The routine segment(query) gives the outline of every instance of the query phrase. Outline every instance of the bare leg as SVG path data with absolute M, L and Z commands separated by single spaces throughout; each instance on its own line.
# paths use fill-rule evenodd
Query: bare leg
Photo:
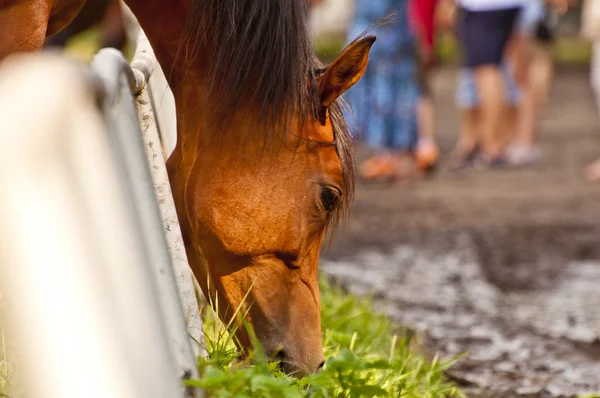
M 519 87 L 522 88 L 526 86 L 529 74 L 529 66 L 531 59 L 531 38 L 522 34 L 517 33 L 511 40 L 507 48 L 506 57 L 513 67 L 515 79 Z
M 600 40 L 593 43 L 593 54 L 591 66 L 591 84 L 595 94 L 596 105 L 600 113 Z M 590 182 L 600 182 L 600 158 L 584 168 L 584 177 Z
M 509 147 L 509 146 L 516 136 L 516 132 L 518 128 L 519 120 L 519 115 L 522 105 L 522 101 L 521 104 L 517 105 L 510 104 L 505 106 L 503 115 L 500 126 L 500 133 L 498 139 L 498 143 L 500 147 L 505 149 Z
M 484 157 L 490 160 L 495 158 L 502 154 L 504 150 L 503 142 L 505 142 L 502 132 L 502 119 L 505 114 L 505 94 L 504 79 L 501 71 L 499 67 L 495 65 L 488 65 L 476 68 L 475 73 L 475 78 L 478 92 L 480 97 L 481 111 L 481 135 L 482 133 L 481 145 L 482 153 Z
M 508 145 L 510 140 L 513 140 L 512 144 L 516 144 L 519 139 L 523 110 L 527 105 L 529 89 L 529 74 L 531 59 L 531 37 L 524 35 L 520 33 L 516 33 L 511 40 L 506 52 L 506 58 L 512 69 L 515 82 L 521 93 L 521 101 L 519 105 L 515 104 L 507 110 L 507 116 L 504 128 L 506 132 L 508 140 L 505 145 Z
M 523 92 L 523 100 L 519 115 L 519 122 L 514 144 L 518 145 L 531 147 L 535 145 L 536 138 L 537 122 L 544 103 L 547 97 L 553 73 L 553 66 L 551 56 L 546 53 L 538 53 L 533 58 L 529 68 L 528 83 Z
M 474 152 L 480 140 L 479 133 L 480 135 L 480 125 L 481 113 L 479 108 L 468 109 L 462 110 L 460 114 L 461 118 L 461 124 L 460 135 L 456 150 L 459 152 L 466 154 Z
M 416 109 L 417 123 L 418 129 L 419 139 L 428 139 L 435 140 L 435 123 L 434 118 L 435 118 L 433 102 L 430 97 L 424 96 L 419 100 Z
M 473 165 L 472 164 L 480 141 L 480 121 L 481 117 L 479 108 L 472 108 L 468 109 L 464 109 L 460 111 L 460 135 L 455 150 L 451 156 L 450 167 L 455 169 Z
M 439 156 L 439 151 L 435 139 L 434 109 L 433 102 L 428 96 L 423 96 L 419 101 L 416 108 L 417 125 L 419 137 L 415 154 L 415 161 L 417 166 L 423 173 L 433 169 L 437 164 Z

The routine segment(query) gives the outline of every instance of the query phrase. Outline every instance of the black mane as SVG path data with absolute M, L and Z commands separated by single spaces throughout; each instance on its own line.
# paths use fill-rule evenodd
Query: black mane
M 323 66 L 314 54 L 308 27 L 308 0 L 193 0 L 184 32 L 182 44 L 185 48 L 186 62 L 194 63 L 198 59 L 211 59 L 207 71 L 210 101 L 219 105 L 211 108 L 212 119 L 219 126 L 212 131 L 224 131 L 243 104 L 252 107 L 252 125 L 271 126 L 253 129 L 251 134 L 264 134 L 265 142 L 284 131 L 292 117 L 299 117 L 301 121 L 307 121 L 319 113 L 315 86 L 316 74 Z M 354 188 L 354 163 L 351 137 L 341 111 L 341 104 L 337 102 L 330 107 L 330 117 L 334 128 L 336 149 L 342 163 L 346 188 L 345 208 L 351 204 Z

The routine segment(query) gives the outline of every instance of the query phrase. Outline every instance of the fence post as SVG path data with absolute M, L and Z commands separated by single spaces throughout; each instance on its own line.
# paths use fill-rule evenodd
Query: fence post
M 29 55 L 5 61 L 0 70 L 0 217 L 0 286 L 7 305 L 9 331 L 13 329 L 17 350 L 23 353 L 18 365 L 27 397 L 96 398 L 150 398 L 183 397 L 181 385 L 173 364 L 165 327 L 156 294 L 155 282 L 148 272 L 148 265 L 154 252 L 147 252 L 147 242 L 140 239 L 141 224 L 135 200 L 127 189 L 130 177 L 119 161 L 109 139 L 92 90 L 71 63 L 52 55 Z
M 134 200 L 140 227 L 139 232 L 148 254 L 149 268 L 158 290 L 159 308 L 164 319 L 174 364 L 182 379 L 194 378 L 198 376 L 196 360 L 184 319 L 184 315 L 178 289 L 174 275 L 171 257 L 164 232 L 163 218 L 157 203 L 155 188 L 146 156 L 145 146 L 134 106 L 132 91 L 136 89 L 136 77 L 121 53 L 113 49 L 103 49 L 93 59 L 92 68 L 103 81 L 106 93 L 104 107 L 109 127 L 113 132 L 116 150 L 120 152 L 128 180 L 128 187 Z
M 189 333 L 193 341 L 192 345 L 197 356 L 207 357 L 207 353 L 201 318 L 193 280 L 194 276 L 189 266 L 167 172 L 165 154 L 160 126 L 160 117 L 172 118 L 173 115 L 158 114 L 162 110 L 156 108 L 152 88 L 152 83 L 159 84 L 160 90 L 169 90 L 145 33 L 141 30 L 138 36 L 135 54 L 131 66 L 136 78 L 136 91 L 140 91 L 135 98 L 135 104 L 144 142 L 147 157 L 162 217 L 164 230 L 172 260 L 172 265 L 178 289 L 180 301 L 183 309 Z M 166 107 L 167 111 L 175 111 L 174 108 Z M 171 135 L 175 131 L 168 131 L 165 135 Z

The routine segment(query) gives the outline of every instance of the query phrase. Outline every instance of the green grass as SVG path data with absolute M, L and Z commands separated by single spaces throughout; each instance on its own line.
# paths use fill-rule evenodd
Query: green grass
M 8 361 L 7 354 L 7 345 L 8 345 L 3 327 L 3 322 L 2 322 L 4 310 L 4 306 L 1 293 L 0 295 L 0 397 L 8 396 L 11 391 L 12 371 L 13 371 Z
M 329 35 L 322 35 L 315 38 L 313 44 L 315 52 L 323 62 L 328 63 L 332 62 L 341 52 L 347 44 L 345 35 L 339 34 L 338 35 L 334 34 L 333 35 L 327 34 Z
M 589 63 L 591 59 L 591 46 L 589 42 L 579 37 L 559 36 L 553 46 L 552 53 L 557 64 L 574 65 L 585 65 Z M 344 48 L 346 39 L 343 35 L 324 35 L 314 39 L 316 53 L 326 62 L 332 61 L 340 52 Z M 460 51 L 459 44 L 454 34 L 450 33 L 439 34 L 437 39 L 436 52 L 439 61 L 443 64 L 457 63 L 460 59 Z
M 98 52 L 101 48 L 100 32 L 98 28 L 90 28 L 73 37 L 69 40 L 65 49 L 65 54 L 76 59 L 83 61 L 91 61 L 96 52 Z M 131 60 L 134 52 L 134 44 L 128 42 L 124 50 L 124 55 L 126 59 Z
M 205 311 L 204 324 L 209 355 L 208 359 L 199 358 L 200 380 L 189 380 L 189 385 L 205 389 L 209 397 L 328 397 L 336 398 L 357 397 L 400 397 L 417 398 L 464 397 L 455 385 L 444 378 L 444 371 L 450 367 L 452 362 L 429 361 L 415 351 L 413 338 L 408 334 L 399 335 L 400 328 L 387 317 L 375 311 L 371 300 L 347 294 L 323 281 L 321 288 L 321 297 L 324 347 L 327 360 L 324 369 L 320 372 L 300 380 L 290 378 L 279 371 L 276 363 L 269 363 L 258 351 L 251 355 L 253 364 L 240 360 L 240 353 L 226 329 L 212 310 Z M 6 344 L 3 331 L 0 325 L 0 397 L 9 396 L 11 391 L 12 370 L 4 355 Z
M 0 397 L 10 396 L 9 395 L 11 392 L 12 369 L 10 365 L 4 355 L 3 347 L 0 346 Z M 1 336 L 0 337 L 0 344 L 4 343 L 2 331 L 0 331 Z
M 328 359 L 323 371 L 300 380 L 290 378 L 279 371 L 276 363 L 269 363 L 259 352 L 251 354 L 253 365 L 240 360 L 240 353 L 226 329 L 212 310 L 205 311 L 204 324 L 209 354 L 208 359 L 199 359 L 200 380 L 189 380 L 189 385 L 205 389 L 209 397 L 330 397 L 334 398 L 359 397 L 398 397 L 419 398 L 464 397 L 455 385 L 445 379 L 444 372 L 453 362 L 441 362 L 434 358 L 431 362 L 415 352 L 413 338 L 408 334 L 399 335 L 400 327 L 376 311 L 370 299 L 356 297 L 345 293 L 340 289 L 323 281 L 321 290 L 323 334 L 325 355 Z M 12 370 L 3 355 L 4 335 L 0 326 L 0 397 L 9 396 Z
M 579 37 L 558 36 L 552 48 L 552 52 L 556 63 L 568 65 L 584 65 L 589 63 L 591 59 L 591 46 L 589 42 Z M 455 63 L 459 61 L 460 57 L 459 44 L 453 34 L 448 33 L 440 35 L 437 40 L 436 51 L 440 62 L 445 63 Z
M 239 360 L 240 354 L 228 333 L 212 311 L 207 313 L 204 319 L 209 358 L 199 360 L 200 379 L 189 381 L 190 386 L 203 387 L 210 397 L 406 397 L 463 397 L 455 385 L 445 379 L 444 372 L 453 362 L 429 361 L 415 352 L 411 339 L 408 335 L 397 335 L 400 328 L 385 316 L 376 312 L 370 300 L 346 294 L 340 289 L 323 282 L 321 289 L 323 334 L 326 360 L 325 368 L 317 374 L 298 380 L 289 377 L 278 371 L 277 364 L 267 362 L 263 356 L 256 353 L 251 354 L 253 366 Z

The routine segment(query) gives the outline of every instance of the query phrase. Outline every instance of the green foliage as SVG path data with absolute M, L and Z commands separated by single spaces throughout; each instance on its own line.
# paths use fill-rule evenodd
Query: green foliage
M 8 396 L 11 391 L 12 375 L 13 371 L 11 366 L 8 361 L 7 356 L 7 344 L 4 330 L 2 326 L 3 325 L 2 321 L 3 317 L 4 307 L 2 299 L 2 295 L 0 293 L 0 397 Z
M 11 390 L 11 386 L 12 370 L 9 363 L 5 359 L 2 351 L 0 351 L 0 393 L 0 397 L 4 397 L 9 396 Z M 3 348 L 0 346 L 0 350 Z
M 439 362 L 436 357 L 431 363 L 411 350 L 411 337 L 398 337 L 395 333 L 399 328 L 386 317 L 376 312 L 370 300 L 351 296 L 324 282 L 321 287 L 322 320 L 325 355 L 327 359 L 324 369 L 318 373 L 299 380 L 288 377 L 279 371 L 276 363 L 270 363 L 257 351 L 251 355 L 253 366 L 240 360 L 240 354 L 225 329 L 213 312 L 207 313 L 204 321 L 209 358 L 199 360 L 200 379 L 187 382 L 191 386 L 201 387 L 212 397 L 293 397 L 336 398 L 357 397 L 463 397 L 462 393 L 451 383 L 444 378 L 444 371 L 451 366 L 451 362 Z
M 553 46 L 552 50 L 552 54 L 556 63 L 570 65 L 585 65 L 589 64 L 591 57 L 591 46 L 589 42 L 579 37 L 559 36 Z M 460 46 L 454 34 L 449 32 L 443 32 L 437 36 L 436 53 L 438 60 L 441 64 L 448 64 L 460 62 Z M 325 35 L 315 38 L 314 43 L 315 50 L 318 56 L 327 63 L 333 60 L 343 49 L 346 44 L 346 37 L 342 35 Z
M 327 34 L 316 37 L 313 43 L 313 47 L 317 56 L 319 56 L 323 62 L 327 64 L 333 61 L 341 52 L 347 44 L 345 35 L 340 34 L 336 35 Z
M 236 347 L 232 337 L 213 311 L 207 311 L 204 322 L 209 358 L 199 360 L 200 379 L 188 381 L 188 385 L 202 388 L 212 397 L 271 397 L 298 398 L 303 397 L 326 398 L 369 397 L 463 397 L 462 393 L 451 383 L 445 380 L 443 372 L 450 367 L 451 362 L 428 361 L 411 350 L 411 337 L 399 337 L 395 334 L 398 329 L 387 317 L 376 312 L 370 300 L 349 295 L 323 281 L 321 288 L 322 319 L 325 356 L 328 358 L 323 371 L 300 380 L 288 377 L 279 370 L 277 363 L 268 362 L 259 349 L 251 355 L 253 366 L 240 359 L 240 352 Z M 9 395 L 12 370 L 5 358 L 4 336 L 0 327 L 0 397 Z
M 84 61 L 91 61 L 93 57 L 101 48 L 101 42 L 100 31 L 98 27 L 92 27 L 74 36 L 69 40 L 65 49 L 66 54 L 76 59 Z M 133 56 L 134 48 L 135 43 L 130 43 L 128 42 L 124 49 L 124 55 L 127 60 L 131 60 Z

